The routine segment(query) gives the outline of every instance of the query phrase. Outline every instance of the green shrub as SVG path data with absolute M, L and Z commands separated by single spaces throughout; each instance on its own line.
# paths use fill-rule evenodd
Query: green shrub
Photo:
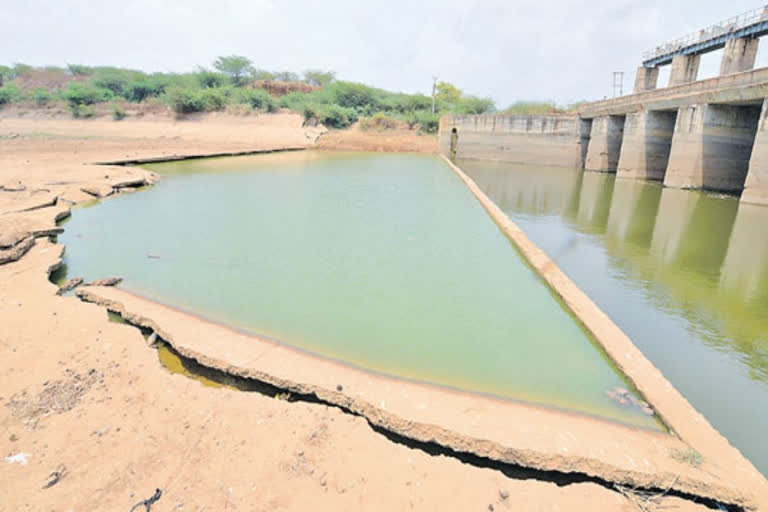
M 309 95 L 308 94 L 296 91 L 293 91 L 279 98 L 279 105 L 284 108 L 286 108 L 297 111 L 302 112 L 304 111 L 304 107 L 309 103 L 308 100 Z
M 92 68 L 88 66 L 75 64 L 67 64 L 67 69 L 70 74 L 74 76 L 86 76 L 92 74 Z
M 304 78 L 305 82 L 309 84 L 322 87 L 327 85 L 335 80 L 335 72 L 329 71 L 324 72 L 320 70 L 306 70 L 304 73 Z
M 371 129 L 375 129 L 380 131 L 387 130 L 391 130 L 397 128 L 397 120 L 391 117 L 389 117 L 385 114 L 380 112 L 369 118 L 360 119 L 360 128 L 365 131 Z
M 410 112 L 404 116 L 404 121 L 406 122 L 408 129 L 412 130 L 419 124 L 419 120 L 420 112 Z
M 502 114 L 513 115 L 549 114 L 550 113 L 560 113 L 564 110 L 556 106 L 554 102 L 518 101 L 501 112 Z
M 234 90 L 230 87 L 221 87 L 205 89 L 192 89 L 174 86 L 166 91 L 165 100 L 177 114 L 183 114 L 206 111 L 215 111 L 222 110 L 234 98 Z
M 125 88 L 123 95 L 127 100 L 134 102 L 141 102 L 150 97 L 158 97 L 165 91 L 166 85 L 165 81 L 159 79 L 143 78 L 139 80 L 129 83 Z
M 121 105 L 113 104 L 111 108 L 113 120 L 118 121 L 123 120 L 127 115 L 126 111 Z
M 340 129 L 345 128 L 357 121 L 358 115 L 355 109 L 342 107 L 334 103 L 329 105 L 305 105 L 304 110 L 305 121 L 315 120 L 320 123 L 328 127 Z
M 37 87 L 32 94 L 32 97 L 34 101 L 38 106 L 42 106 L 46 105 L 49 100 L 50 100 L 51 96 L 50 92 L 46 89 L 42 87 Z
M 275 80 L 275 74 L 266 70 L 258 69 L 251 69 L 250 74 L 251 78 L 255 80 Z
M 67 101 L 71 109 L 81 105 L 91 105 L 95 103 L 106 101 L 114 97 L 111 90 L 98 88 L 88 84 L 74 83 L 70 83 L 69 87 L 61 93 L 62 98 Z
M 383 93 L 380 102 L 381 109 L 402 114 L 420 110 L 430 110 L 432 103 L 431 97 L 419 94 L 412 94 L 397 93 L 393 94 L 389 93 Z
M 92 82 L 95 87 L 110 90 L 115 96 L 122 96 L 124 93 L 124 89 L 127 87 L 129 80 L 125 75 L 121 73 L 107 72 L 94 77 Z
M 177 86 L 173 86 L 166 91 L 165 98 L 167 102 L 175 113 L 179 114 L 183 114 L 203 111 L 205 107 L 204 101 L 199 92 Z
M 210 88 L 221 87 L 227 84 L 227 76 L 222 73 L 211 71 L 202 68 L 196 73 L 196 77 L 201 87 L 206 88 Z
M 33 70 L 33 67 L 29 65 L 21 63 L 15 63 L 12 68 L 13 76 L 14 78 L 23 76 Z
M 18 101 L 22 96 L 21 92 L 18 87 L 14 84 L 8 84 L 0 88 L 0 106 L 13 102 Z
M 488 98 L 480 98 L 472 96 L 464 96 L 458 102 L 456 108 L 456 112 L 460 114 L 482 114 L 493 111 L 495 109 L 495 105 L 494 101 Z
M 217 87 L 215 88 L 204 89 L 196 93 L 200 96 L 203 111 L 216 111 L 221 110 L 228 104 L 232 91 L 223 87 Z
M 433 114 L 430 112 L 422 112 L 417 115 L 417 120 L 419 127 L 419 131 L 426 133 L 435 133 L 438 131 L 439 125 L 440 114 L 438 113 Z
M 276 112 L 279 108 L 278 102 L 266 91 L 262 89 L 241 89 L 236 95 L 237 102 L 250 105 L 253 109 L 257 109 L 269 112 Z
M 374 89 L 362 84 L 347 82 L 334 82 L 325 88 L 330 93 L 331 103 L 336 104 L 342 107 L 355 109 L 359 114 L 366 115 L 370 115 L 377 111 L 379 106 Z
M 4 82 L 12 79 L 12 69 L 6 66 L 0 65 L 0 86 L 3 86 Z
M 78 118 L 91 118 L 94 114 L 92 109 L 89 105 L 81 104 L 77 104 L 79 105 L 70 106 L 71 112 L 72 110 L 73 117 Z
M 219 56 L 214 63 L 214 67 L 221 72 L 229 76 L 233 84 L 237 86 L 242 85 L 246 76 L 252 68 L 250 59 L 242 56 L 233 55 L 229 56 Z
M 273 73 L 273 80 L 277 81 L 288 82 L 294 82 L 299 81 L 300 77 L 297 73 L 285 71 L 277 72 Z

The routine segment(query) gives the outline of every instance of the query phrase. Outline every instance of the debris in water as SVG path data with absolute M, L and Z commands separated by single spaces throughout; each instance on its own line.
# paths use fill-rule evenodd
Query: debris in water
M 610 398 L 619 405 L 624 406 L 629 405 L 635 407 L 648 416 L 652 416 L 655 414 L 653 410 L 647 402 L 633 395 L 626 388 L 618 387 L 604 390 L 605 395 Z

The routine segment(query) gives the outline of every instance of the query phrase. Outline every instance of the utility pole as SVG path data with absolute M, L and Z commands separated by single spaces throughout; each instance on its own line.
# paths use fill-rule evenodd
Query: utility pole
M 432 112 L 433 116 L 435 114 L 436 104 L 436 83 L 438 78 L 437 76 L 433 76 L 432 99 Z
M 624 71 L 613 71 L 613 97 L 622 96 L 623 94 L 623 81 Z

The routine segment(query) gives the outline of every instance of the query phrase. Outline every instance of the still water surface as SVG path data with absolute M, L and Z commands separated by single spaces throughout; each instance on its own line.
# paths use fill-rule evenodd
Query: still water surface
M 650 428 L 659 428 L 653 419 L 631 405 L 621 406 L 604 394 L 606 390 L 625 385 L 620 376 L 521 258 L 467 189 L 444 162 L 433 156 L 366 154 L 306 153 L 177 162 L 152 166 L 165 178 L 148 190 L 105 201 L 94 208 L 77 209 L 59 240 L 67 246 L 65 261 L 69 274 L 92 278 L 121 275 L 124 289 L 321 355 L 391 375 L 574 410 Z
M 768 208 L 740 203 L 736 198 L 697 191 L 670 189 L 653 182 L 617 179 L 609 175 L 572 170 L 469 161 L 458 163 L 496 203 L 630 336 L 641 350 L 709 421 L 749 458 L 764 474 L 768 474 L 768 443 L 764 442 L 768 427 Z

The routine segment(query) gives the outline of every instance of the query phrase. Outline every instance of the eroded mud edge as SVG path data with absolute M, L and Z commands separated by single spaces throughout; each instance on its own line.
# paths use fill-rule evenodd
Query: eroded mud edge
M 287 152 L 303 151 L 309 148 L 306 146 L 297 146 L 295 147 L 287 147 L 281 148 L 252 150 L 227 152 L 192 154 L 174 155 L 121 160 L 102 162 L 94 162 L 93 165 L 122 166 L 129 166 L 153 163 L 158 163 L 221 157 L 254 155 Z
M 190 349 L 184 346 L 183 340 L 175 340 L 173 334 L 164 330 L 160 322 L 134 311 L 128 311 L 122 303 L 102 297 L 88 287 L 77 289 L 77 296 L 82 300 L 93 303 L 121 316 L 126 322 L 143 330 L 153 332 L 181 356 L 209 369 L 216 370 L 237 378 L 248 379 L 297 396 L 303 400 L 337 407 L 345 412 L 363 417 L 374 430 L 394 441 L 457 458 L 463 462 L 498 469 L 513 477 L 522 470 L 530 470 L 530 475 L 523 477 L 555 482 L 559 485 L 588 481 L 613 489 L 616 484 L 644 490 L 662 492 L 715 507 L 717 503 L 727 504 L 733 510 L 753 508 L 752 500 L 737 490 L 701 481 L 691 477 L 667 472 L 654 474 L 625 470 L 592 458 L 563 455 L 559 453 L 547 453 L 521 448 L 508 447 L 493 441 L 475 438 L 432 424 L 410 421 L 360 399 L 353 398 L 341 392 L 308 383 L 285 379 L 253 368 L 244 368 Z

